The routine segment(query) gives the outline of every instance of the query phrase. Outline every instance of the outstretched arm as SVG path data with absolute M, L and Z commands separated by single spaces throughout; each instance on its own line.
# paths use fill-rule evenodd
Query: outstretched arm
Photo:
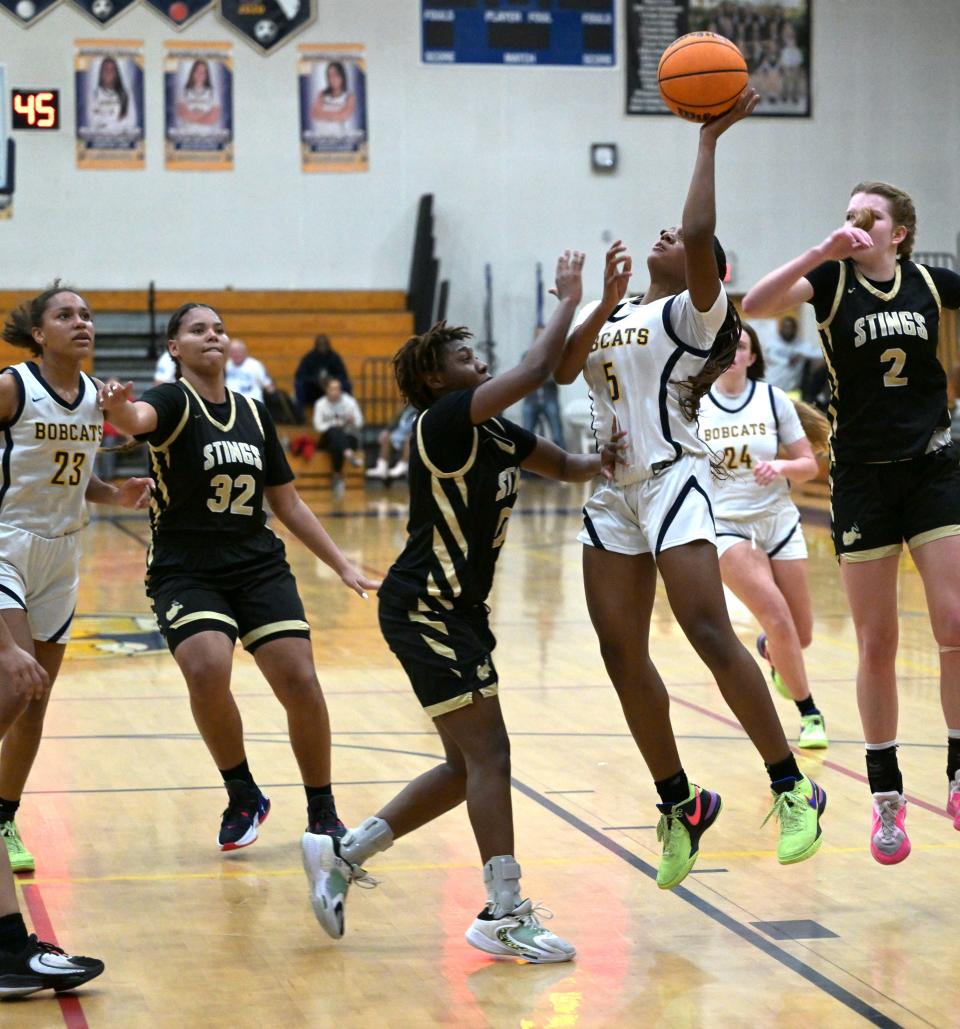
M 622 454 L 625 446 L 626 431 L 620 431 L 614 420 L 610 441 L 596 454 L 574 454 L 567 452 L 543 437 L 537 437 L 537 444 L 534 450 L 522 464 L 523 468 L 553 480 L 572 482 L 584 482 L 602 474 L 609 481 L 614 481 L 615 465 L 624 463 Z
M 98 402 L 104 414 L 109 414 L 109 421 L 122 432 L 131 436 L 145 435 L 156 429 L 158 422 L 156 409 L 150 404 L 134 401 L 133 382 L 122 384 L 118 381 L 111 379 L 98 390 Z
M 705 312 L 711 309 L 721 289 L 713 243 L 716 225 L 715 181 L 715 153 L 717 140 L 729 127 L 751 114 L 760 99 L 756 90 L 748 86 L 728 113 L 705 123 L 700 130 L 698 152 L 682 218 L 682 228 L 685 256 L 687 288 L 697 311 Z
M 314 514 L 301 498 L 293 483 L 289 482 L 283 485 L 266 487 L 264 492 L 274 514 L 304 545 L 339 576 L 344 584 L 367 600 L 366 590 L 378 590 L 381 582 L 366 577 L 339 549 Z
M 582 296 L 582 270 L 584 255 L 577 251 L 567 251 L 557 260 L 556 285 L 551 291 L 560 301 L 546 327 L 518 365 L 503 374 L 488 380 L 475 389 L 471 402 L 470 418 L 474 425 L 478 425 L 519 401 L 542 385 L 553 372 L 561 355 L 569 326 Z
M 581 372 L 595 340 L 606 320 L 625 296 L 632 270 L 632 259 L 622 241 L 616 240 L 608 250 L 605 257 L 603 294 L 601 299 L 588 316 L 569 336 L 559 363 L 554 374 L 558 383 L 565 384 L 572 383 Z
M 773 317 L 811 299 L 813 295 L 813 286 L 804 276 L 822 263 L 832 260 L 842 260 L 873 245 L 872 239 L 866 231 L 852 225 L 844 225 L 830 234 L 824 241 L 768 274 L 749 290 L 742 302 L 743 313 L 749 317 Z

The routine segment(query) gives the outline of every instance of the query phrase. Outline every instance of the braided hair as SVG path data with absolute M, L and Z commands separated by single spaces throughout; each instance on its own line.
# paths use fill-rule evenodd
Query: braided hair
M 76 292 L 72 287 L 63 285 L 60 279 L 56 279 L 51 286 L 32 299 L 24 301 L 10 312 L 0 334 L 3 340 L 15 346 L 29 349 L 34 356 L 42 356 L 42 346 L 33 337 L 33 329 L 41 327 L 43 316 L 50 302 L 57 295 L 64 292 Z
M 698 373 L 676 383 L 678 390 L 678 401 L 683 416 L 690 422 L 696 421 L 699 412 L 700 400 L 708 391 L 717 378 L 730 367 L 735 358 L 741 334 L 741 322 L 735 307 L 728 302 L 727 311 L 723 322 L 711 346 L 710 355 Z
M 440 372 L 443 367 L 445 355 L 449 344 L 462 342 L 472 338 L 473 334 L 465 327 L 448 327 L 445 321 L 436 322 L 426 333 L 410 337 L 392 358 L 397 383 L 403 397 L 419 411 L 423 411 L 436 399 L 425 381 L 426 376 Z

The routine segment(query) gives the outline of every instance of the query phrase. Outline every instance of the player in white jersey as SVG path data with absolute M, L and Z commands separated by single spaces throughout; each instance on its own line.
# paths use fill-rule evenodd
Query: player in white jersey
M 795 407 L 783 391 L 764 381 L 764 358 L 755 329 L 744 324 L 734 363 L 715 381 L 700 407 L 699 436 L 722 460 L 724 476 L 715 486 L 713 505 L 722 580 L 756 617 L 763 631 L 757 642 L 761 655 L 771 662 L 772 681 L 779 693 L 795 702 L 801 717 L 800 748 L 825 748 L 828 744 L 824 720 L 810 692 L 802 651 L 811 643 L 813 622 L 806 566 L 807 551 L 798 509 L 790 497 L 789 482 L 806 482 L 818 473 L 815 455 Z M 830 428 L 823 418 L 824 439 Z
M 99 481 L 92 473 L 93 459 L 101 439 L 103 419 L 97 404 L 97 383 L 81 371 L 81 362 L 91 351 L 95 334 L 89 308 L 81 296 L 57 285 L 13 311 L 3 328 L 3 340 L 28 349 L 34 358 L 0 373 L 0 623 L 0 736 L 0 833 L 6 846 L 0 848 L 0 996 L 81 984 L 104 970 L 101 962 L 90 959 L 37 959 L 50 948 L 28 935 L 16 905 L 11 870 L 30 871 L 35 865 L 18 834 L 14 817 L 40 742 L 47 703 L 63 657 L 76 601 L 80 530 L 86 522 L 85 500 L 143 507 L 149 496 L 150 479 L 130 479 L 119 488 Z
M 775 798 L 772 814 L 780 820 L 779 862 L 799 862 L 813 855 L 821 843 L 819 820 L 826 798 L 822 789 L 800 774 L 759 669 L 733 631 L 726 608 L 717 555 L 712 512 L 711 458 L 696 432 L 696 414 L 702 394 L 733 359 L 739 337 L 739 322 L 721 287 L 726 262 L 715 236 L 714 156 L 718 136 L 754 109 L 758 94 L 748 86 L 730 113 L 701 127 L 699 148 L 680 228 L 662 230 L 647 261 L 651 284 L 643 297 L 623 302 L 631 265 L 619 243 L 608 250 L 603 298 L 582 313 L 555 374 L 559 383 L 571 382 L 582 369 L 591 389 L 599 426 L 614 423 L 627 432 L 626 464 L 613 484 L 602 484 L 584 507 L 584 579 L 588 606 L 607 669 L 621 701 L 629 727 L 652 774 L 661 800 L 658 836 L 664 845 L 656 883 L 665 890 L 679 885 L 696 862 L 701 834 L 716 820 L 721 804 L 719 794 L 689 783 L 681 763 L 669 716 L 669 695 L 649 655 L 649 633 L 658 569 L 678 624 L 715 677 L 723 695 L 765 761 Z

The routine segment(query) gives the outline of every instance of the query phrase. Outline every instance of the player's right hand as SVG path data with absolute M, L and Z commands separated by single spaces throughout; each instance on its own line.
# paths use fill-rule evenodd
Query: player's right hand
M 555 278 L 555 286 L 548 291 L 560 300 L 572 300 L 577 306 L 582 298 L 582 270 L 585 258 L 583 252 L 567 250 L 558 259 Z
M 873 246 L 873 238 L 863 229 L 847 224 L 837 229 L 829 235 L 820 247 L 824 260 L 842 260 Z
M 131 380 L 124 384 L 112 378 L 98 390 L 98 404 L 101 410 L 110 411 L 128 402 L 134 402 L 134 385 Z
M 604 285 L 602 300 L 603 306 L 612 309 L 624 299 L 632 272 L 632 258 L 621 240 L 615 240 L 605 254 Z
M 50 688 L 50 681 L 46 671 L 33 656 L 15 644 L 10 647 L 0 649 L 0 687 L 9 686 L 15 694 L 29 700 L 41 700 Z

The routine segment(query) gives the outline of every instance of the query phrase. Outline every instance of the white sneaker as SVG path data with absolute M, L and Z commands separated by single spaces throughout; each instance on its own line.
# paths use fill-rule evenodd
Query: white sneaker
M 374 888 L 378 882 L 364 870 L 340 857 L 338 841 L 330 835 L 304 832 L 301 843 L 303 866 L 310 884 L 310 899 L 316 918 L 326 933 L 334 939 L 342 938 L 345 927 L 345 902 L 349 886 L 354 882 L 364 888 Z
M 345 492 L 345 483 L 344 478 L 342 476 L 334 476 L 332 484 L 332 492 L 334 499 L 339 500 L 343 499 Z
M 511 914 L 501 918 L 492 918 L 489 906 L 477 917 L 465 935 L 466 941 L 477 949 L 498 957 L 518 958 L 533 963 L 548 963 L 568 961 L 575 957 L 576 951 L 572 945 L 542 926 L 538 917 L 553 918 L 552 912 L 540 906 L 534 907 L 530 900 L 525 900 Z
M 382 459 L 378 459 L 376 465 L 366 470 L 366 477 L 384 479 L 388 478 L 388 465 L 386 460 Z
M 399 461 L 388 471 L 388 477 L 391 479 L 398 479 L 406 476 L 408 469 L 408 464 L 404 461 Z

